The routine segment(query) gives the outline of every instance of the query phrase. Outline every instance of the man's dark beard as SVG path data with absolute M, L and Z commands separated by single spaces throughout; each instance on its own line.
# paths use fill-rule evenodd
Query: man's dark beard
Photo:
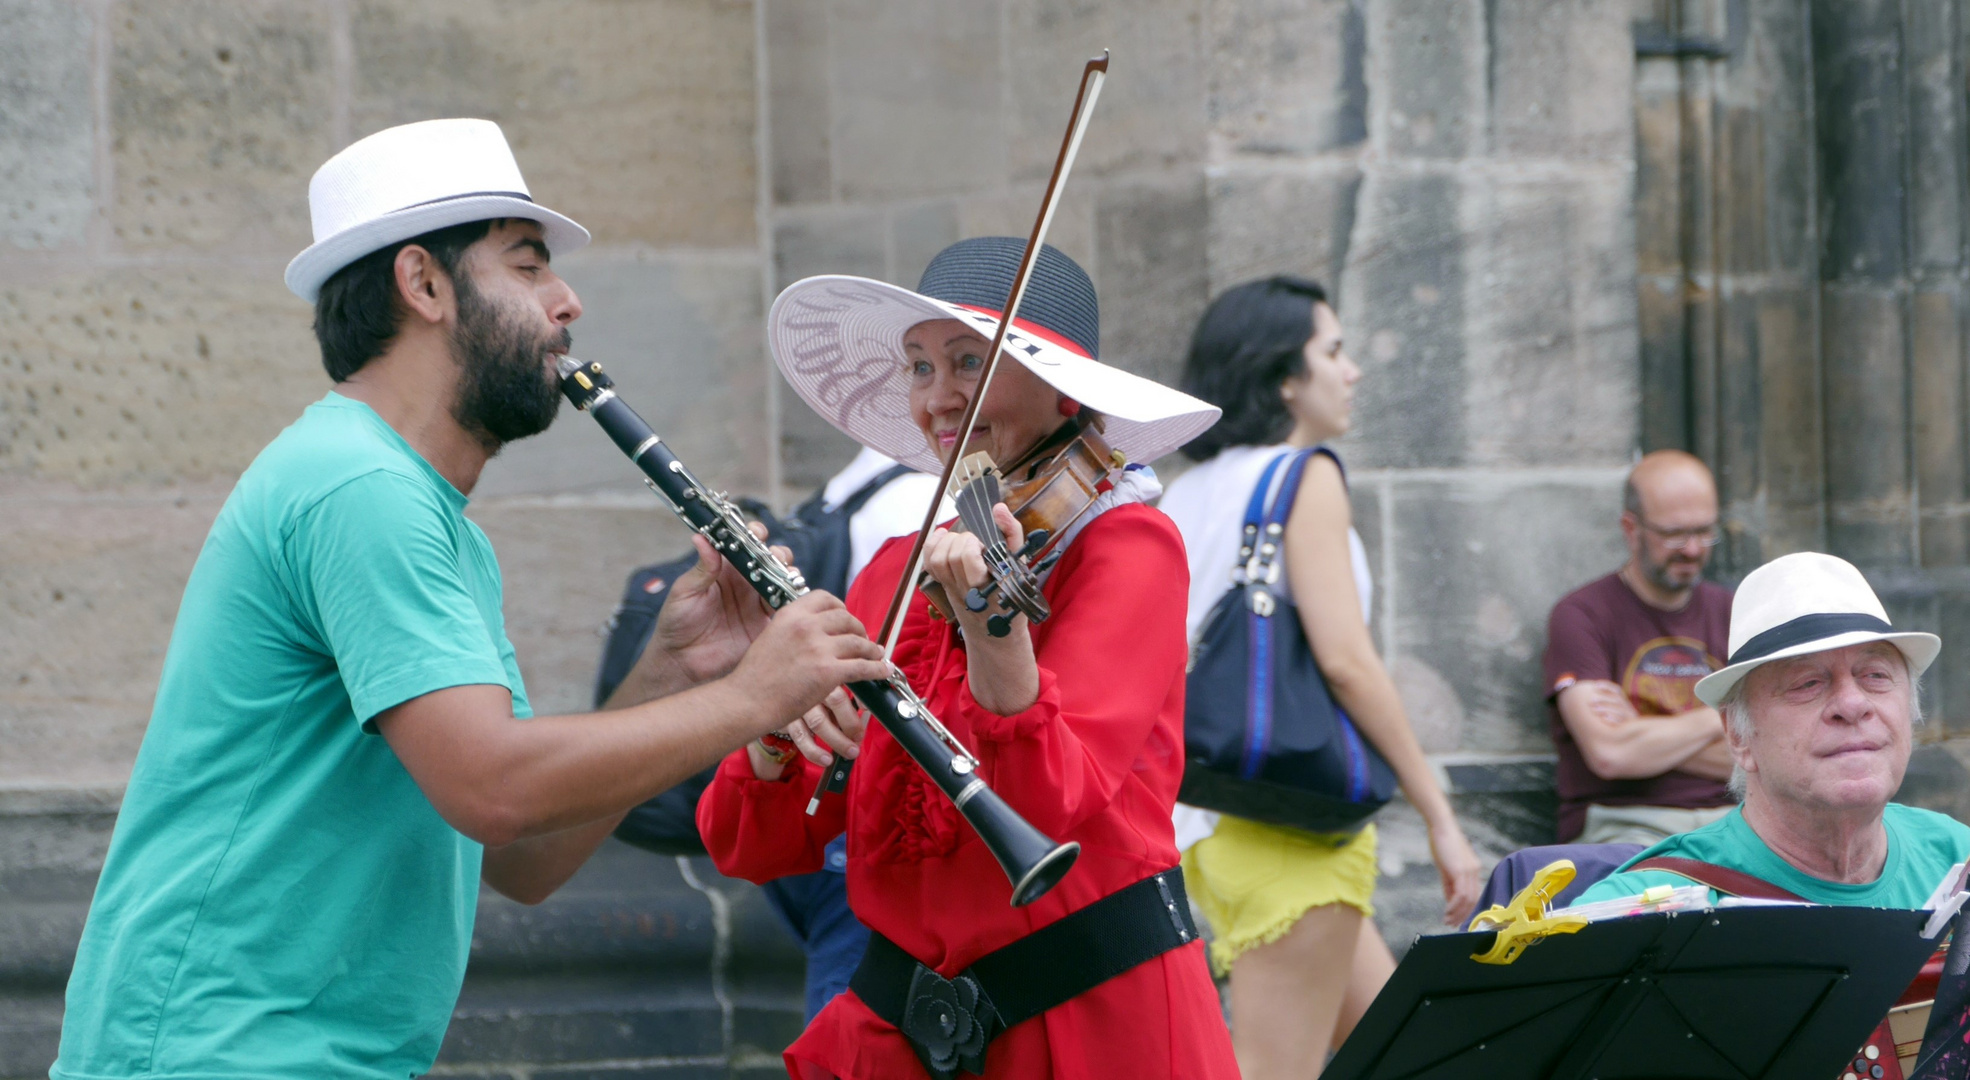
M 478 293 L 464 272 L 454 276 L 459 321 L 452 342 L 453 357 L 461 367 L 461 382 L 453 412 L 455 419 L 493 454 L 505 443 L 540 433 L 552 424 L 562 399 L 546 355 L 555 345 L 564 351 L 571 346 L 571 334 L 566 328 L 546 333 L 535 332 Z

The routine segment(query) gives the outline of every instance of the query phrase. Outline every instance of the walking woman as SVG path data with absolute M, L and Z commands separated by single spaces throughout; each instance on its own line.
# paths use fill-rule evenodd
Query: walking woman
M 1056 533 L 1065 551 L 1040 586 L 1051 616 L 996 623 L 960 604 L 945 623 L 913 587 L 893 660 L 939 720 L 981 760 L 977 774 L 1041 832 L 1082 846 L 1075 868 L 1037 902 L 1014 908 L 1007 879 L 981 840 L 882 727 L 869 727 L 845 793 L 804 814 L 818 771 L 809 760 L 756 744 L 726 759 L 699 806 L 700 828 L 721 871 L 759 881 L 819 868 L 828 841 L 845 830 L 849 904 L 873 935 L 849 989 L 826 1006 L 785 1054 L 797 1080 L 958 1075 L 1063 1080 L 1233 1078 L 1237 1068 L 1201 947 L 1183 904 L 1171 818 L 1182 769 L 1186 565 L 1178 530 L 1148 502 L 1161 492 L 1149 470 L 1121 463 L 1155 459 L 1210 425 L 1218 410 L 1188 396 L 1099 362 L 1096 298 L 1089 277 L 1061 252 L 1045 248 L 972 430 L 959 431 L 1025 243 L 1017 238 L 982 238 L 954 244 L 932 260 L 915 292 L 856 277 L 808 278 L 781 295 L 768 322 L 773 352 L 790 385 L 831 422 L 866 445 L 930 472 L 952 456 L 984 452 L 1012 476 L 1066 440 L 1100 434 L 1116 456 L 1091 508 Z M 925 543 L 924 568 L 951 598 L 987 582 L 977 536 L 938 528 Z M 907 536 L 883 546 L 848 591 L 847 606 L 873 632 L 880 624 L 910 554 Z M 846 753 L 862 724 L 850 709 L 799 721 L 793 738 L 812 753 L 816 737 Z M 1157 954 L 1103 977 L 1107 960 L 1153 941 Z M 1024 537 L 1002 502 L 995 515 L 1013 551 Z M 1044 928 L 1044 950 L 1019 947 Z
M 1345 352 L 1339 319 L 1318 283 L 1282 275 L 1232 288 L 1211 305 L 1196 328 L 1184 375 L 1183 389 L 1224 409 L 1223 420 L 1181 449 L 1198 464 L 1172 483 L 1160 504 L 1185 537 L 1190 571 L 1188 629 L 1194 639 L 1213 605 L 1231 584 L 1245 505 L 1269 463 L 1298 448 L 1319 447 L 1304 473 L 1285 531 L 1285 586 L 1295 599 L 1315 659 L 1336 701 L 1392 766 L 1410 803 L 1423 815 L 1445 892 L 1445 922 L 1457 925 L 1468 916 L 1481 888 L 1481 867 L 1428 765 L 1367 629 L 1371 592 L 1365 549 L 1353 529 L 1344 471 L 1327 443 L 1349 430 L 1354 387 L 1362 373 Z M 1315 1076 L 1393 971 L 1393 959 L 1370 918 L 1377 867 L 1375 825 L 1344 834 L 1315 834 L 1180 806 L 1177 823 L 1186 883 L 1215 932 L 1210 957 L 1218 974 L 1230 974 L 1232 1031 L 1237 1060 L 1247 1080 Z

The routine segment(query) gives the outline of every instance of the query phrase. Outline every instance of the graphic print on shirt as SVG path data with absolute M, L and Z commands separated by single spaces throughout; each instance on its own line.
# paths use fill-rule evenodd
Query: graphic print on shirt
M 1620 685 L 1641 715 L 1675 715 L 1698 708 L 1701 704 L 1695 694 L 1695 683 L 1724 665 L 1709 654 L 1702 640 L 1685 637 L 1659 637 L 1645 642 L 1636 649 L 1625 669 Z

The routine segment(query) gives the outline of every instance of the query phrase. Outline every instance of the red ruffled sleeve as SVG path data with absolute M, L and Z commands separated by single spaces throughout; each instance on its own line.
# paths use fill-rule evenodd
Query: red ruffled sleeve
M 825 846 L 845 829 L 846 811 L 842 798 L 826 799 L 815 816 L 805 815 L 805 807 L 818 777 L 818 770 L 803 759 L 796 759 L 777 780 L 761 780 L 754 775 L 746 750 L 742 748 L 723 760 L 697 806 L 698 827 L 712 860 L 722 874 L 760 883 L 791 875 L 818 871 L 824 866 Z

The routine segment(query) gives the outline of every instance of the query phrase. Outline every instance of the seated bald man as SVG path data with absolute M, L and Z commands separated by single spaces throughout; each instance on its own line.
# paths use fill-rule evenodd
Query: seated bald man
M 1730 664 L 1697 683 L 1697 697 L 1723 712 L 1733 769 L 1731 784 L 1743 803 L 1714 824 L 1661 841 L 1583 893 L 1575 904 L 1628 897 L 1658 885 L 1712 884 L 1712 901 L 1722 892 L 1758 896 L 1760 883 L 1817 904 L 1920 908 L 1953 867 L 1970 855 L 1970 827 L 1941 814 L 1889 802 L 1903 780 L 1920 711 L 1917 681 L 1941 648 L 1936 635 L 1894 630 L 1874 592 L 1853 566 L 1828 554 L 1798 553 L 1775 560 L 1746 576 L 1731 612 Z M 1662 857 L 1686 860 L 1677 870 L 1639 868 Z
M 1620 522 L 1630 557 L 1618 571 L 1582 586 L 1555 605 L 1549 620 L 1545 667 L 1550 729 L 1557 753 L 1556 784 L 1560 800 L 1556 835 L 1561 842 L 1646 844 L 1714 822 L 1734 805 L 1726 786 L 1731 768 L 1719 713 L 1695 699 L 1695 683 L 1724 664 L 1731 604 L 1731 591 L 1701 577 L 1719 536 L 1717 491 L 1707 466 L 1687 453 L 1670 450 L 1651 453 L 1638 462 L 1627 479 Z

